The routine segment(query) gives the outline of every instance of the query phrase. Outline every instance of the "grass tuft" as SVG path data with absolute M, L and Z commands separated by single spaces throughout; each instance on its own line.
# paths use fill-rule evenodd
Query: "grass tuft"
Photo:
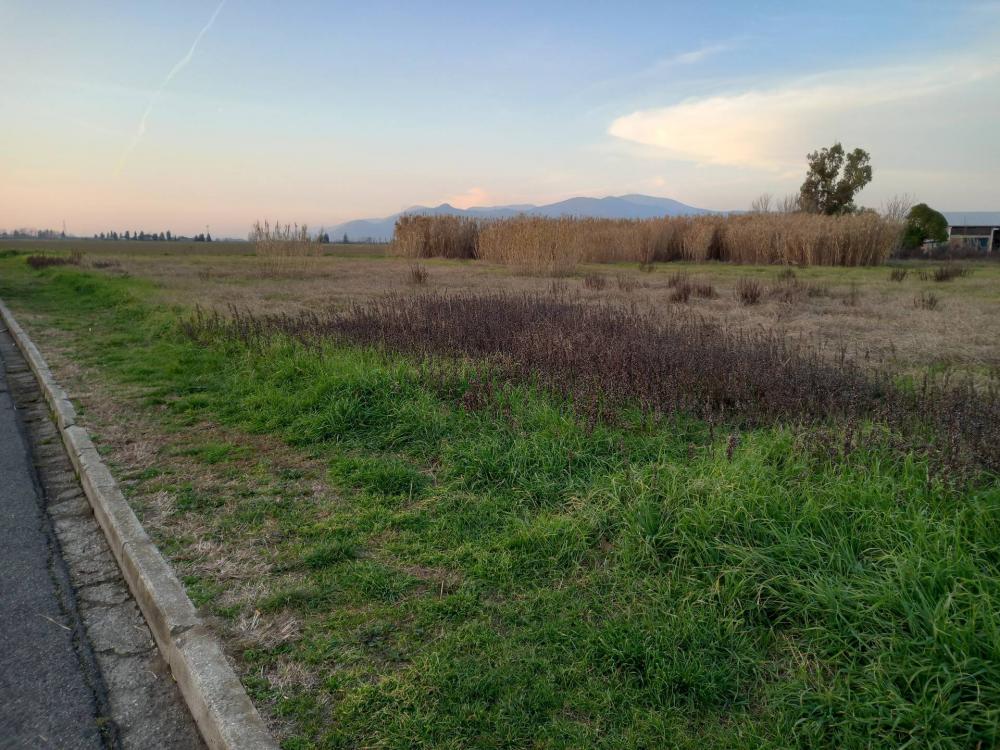
M 754 279 L 744 277 L 737 280 L 735 287 L 735 294 L 739 303 L 745 306 L 750 306 L 758 304 L 761 299 L 763 291 L 761 283 Z

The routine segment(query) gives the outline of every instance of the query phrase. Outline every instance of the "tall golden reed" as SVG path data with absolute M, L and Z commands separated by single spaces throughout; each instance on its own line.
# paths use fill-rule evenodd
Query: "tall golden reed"
M 831 265 L 853 266 L 874 265 L 884 262 L 900 240 L 901 223 L 871 212 L 836 217 L 797 213 L 756 213 L 730 216 L 715 215 L 632 220 L 521 217 L 497 220 L 476 220 L 463 217 L 405 216 L 397 221 L 392 249 L 397 254 L 413 258 L 441 257 L 474 258 L 515 267 L 524 272 L 555 275 L 572 273 L 578 263 L 649 262 L 677 260 L 710 261 L 756 264 Z
M 307 225 L 274 223 L 273 227 L 268 220 L 255 222 L 248 238 L 254 248 L 255 255 L 261 259 L 260 268 L 262 274 L 276 276 L 309 273 L 315 265 L 315 261 L 322 253 L 322 247 L 317 239 L 310 237 Z

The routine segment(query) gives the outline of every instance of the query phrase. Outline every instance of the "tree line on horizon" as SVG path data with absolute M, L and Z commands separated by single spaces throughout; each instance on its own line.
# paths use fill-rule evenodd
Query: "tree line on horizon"
M 184 240 L 208 242 L 213 242 L 211 234 L 207 232 L 188 237 L 173 235 L 170 230 L 148 233 L 142 230 L 131 232 L 128 230 L 121 234 L 116 231 L 103 232 L 94 234 L 93 239 L 116 241 L 120 240 L 145 241 L 179 241 Z
M 143 230 L 135 231 L 127 230 L 122 233 L 114 230 L 92 234 L 92 239 L 106 241 L 183 241 L 212 242 L 213 238 L 209 232 L 201 233 L 191 236 L 175 235 L 169 230 L 148 233 Z M 0 239 L 30 239 L 53 240 L 82 239 L 81 237 L 69 235 L 64 231 L 48 229 L 21 228 L 10 231 L 0 230 Z

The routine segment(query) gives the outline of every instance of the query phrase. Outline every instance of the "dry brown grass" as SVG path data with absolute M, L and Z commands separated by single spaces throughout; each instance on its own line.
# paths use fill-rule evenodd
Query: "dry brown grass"
M 735 290 L 735 294 L 739 303 L 745 306 L 755 305 L 759 303 L 763 292 L 762 286 L 758 280 L 747 278 L 742 278 L 736 281 Z
M 1000 371 L 1000 263 L 968 263 L 973 273 L 943 284 L 919 279 L 923 262 L 910 261 L 900 265 L 910 271 L 903 283 L 890 281 L 886 268 L 813 267 L 797 269 L 794 283 L 777 277 L 782 268 L 708 263 L 659 264 L 644 274 L 633 268 L 582 267 L 573 281 L 558 283 L 554 291 L 588 302 L 603 302 L 664 308 L 673 285 L 685 278 L 693 285 L 710 284 L 717 295 L 706 299 L 693 292 L 688 303 L 693 313 L 738 327 L 776 329 L 795 336 L 817 337 L 831 343 L 831 352 L 841 348 L 890 358 L 903 370 L 919 375 L 919 369 L 931 363 L 976 372 Z M 337 308 L 394 291 L 420 289 L 409 284 L 409 258 L 334 255 L 318 258 L 312 274 L 269 277 L 258 271 L 259 258 L 230 255 L 205 256 L 114 255 L 115 268 L 99 271 L 154 280 L 151 293 L 157 302 L 194 308 L 196 304 L 225 313 L 232 306 L 263 312 L 293 312 Z M 519 293 L 552 293 L 552 278 L 514 274 L 509 267 L 485 263 L 461 263 L 431 260 L 421 262 L 428 267 L 434 290 L 443 292 L 504 290 Z M 737 277 L 757 278 L 766 290 L 759 304 L 747 307 L 738 304 L 733 291 Z M 944 312 L 915 309 L 914 298 L 923 288 L 938 295 Z M 642 285 L 629 294 L 620 290 L 615 280 L 618 272 L 634 276 Z M 588 273 L 604 277 L 604 289 L 589 289 L 583 281 Z M 854 282 L 861 293 L 855 307 L 842 304 Z
M 513 267 L 525 273 L 555 275 L 571 274 L 579 263 L 635 262 L 646 268 L 653 262 L 674 260 L 705 261 L 713 260 L 738 263 L 849 266 L 877 265 L 885 261 L 898 243 L 901 227 L 897 221 L 870 212 L 835 217 L 806 214 L 759 213 L 734 216 L 677 217 L 637 221 L 627 220 L 524 217 L 484 221 L 456 217 L 404 216 L 397 223 L 392 252 L 405 257 L 474 258 Z
M 418 285 L 424 285 L 427 283 L 429 275 L 427 268 L 419 264 L 412 264 L 409 269 L 408 277 L 411 284 Z

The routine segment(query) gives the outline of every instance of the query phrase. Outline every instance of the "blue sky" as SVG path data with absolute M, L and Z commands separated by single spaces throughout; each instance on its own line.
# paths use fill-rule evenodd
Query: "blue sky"
M 481 3 L 285 3 L 242 0 L 161 3 L 0 0 L 0 176 L 0 228 L 66 225 L 84 234 L 114 226 L 194 232 L 209 223 L 216 233 L 242 235 L 256 217 L 323 224 L 449 200 L 460 205 L 555 201 L 572 195 L 644 192 L 711 208 L 744 208 L 762 191 L 784 196 L 801 183 L 805 152 L 836 140 L 870 149 L 876 178 L 860 199 L 871 206 L 904 192 L 945 210 L 1000 210 L 1000 46 L 1000 2 L 919 2 Z

